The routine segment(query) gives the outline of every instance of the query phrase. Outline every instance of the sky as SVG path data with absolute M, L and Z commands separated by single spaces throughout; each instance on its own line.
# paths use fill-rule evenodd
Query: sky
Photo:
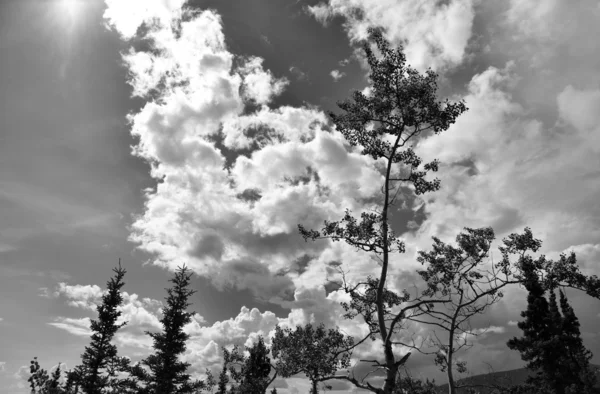
M 531 0 L 490 1 L 474 0 L 4 0 L 0 2 L 0 393 L 26 393 L 27 364 L 35 356 L 46 369 L 60 362 L 75 366 L 89 338 L 89 321 L 119 258 L 127 271 L 123 317 L 130 322 L 115 338 L 121 353 L 138 360 L 152 350 L 145 330 L 159 330 L 160 307 L 173 270 L 184 263 L 197 274 L 193 279 L 195 320 L 185 328 L 191 336 L 185 356 L 194 374 L 220 369 L 221 346 L 250 345 L 260 334 L 268 338 L 276 325 L 322 323 L 356 336 L 366 333 L 364 325 L 341 317 L 344 294 L 325 285 L 339 263 L 354 281 L 378 271 L 376 263 L 342 243 L 305 243 L 296 228 L 299 223 L 311 229 L 341 217 L 346 208 L 363 211 L 380 191 L 380 176 L 373 161 L 347 146 L 326 115 L 338 101 L 367 86 L 367 69 L 359 47 L 369 26 L 381 27 L 393 45 L 403 45 L 409 64 L 421 71 L 431 68 L 439 74 L 439 98 L 463 99 L 470 109 L 446 132 L 420 140 L 415 149 L 426 161 L 439 158 L 441 190 L 409 200 L 394 213 L 394 225 L 406 243 L 406 252 L 393 258 L 390 284 L 397 287 L 419 267 L 416 251 L 430 249 L 433 235 L 451 243 L 462 228 L 493 226 L 497 241 L 528 226 L 543 243 L 541 252 L 552 258 L 574 250 L 584 273 L 600 275 L 600 42 L 600 5 L 597 1 Z M 477 328 L 492 327 L 462 356 L 473 374 L 523 367 L 518 353 L 506 349 L 506 340 L 521 334 L 515 324 L 526 304 L 523 289 L 510 288 L 501 302 L 476 322 Z M 595 355 L 591 362 L 600 363 L 600 304 L 574 291 L 567 292 L 580 319 L 584 343 Z M 430 358 L 414 355 L 409 363 L 413 376 L 443 379 Z M 274 382 L 280 393 L 306 393 L 309 382 L 299 376 Z M 357 349 L 356 358 L 376 353 L 378 342 Z M 336 382 L 334 393 L 355 392 L 349 385 Z

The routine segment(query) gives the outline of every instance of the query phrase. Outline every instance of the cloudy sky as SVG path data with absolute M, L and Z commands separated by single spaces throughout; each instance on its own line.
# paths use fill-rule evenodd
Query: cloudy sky
M 440 158 L 441 189 L 420 199 L 411 199 L 395 213 L 395 225 L 406 241 L 407 251 L 392 262 L 392 278 L 411 275 L 417 266 L 415 252 L 431 245 L 431 235 L 451 242 L 462 227 L 493 226 L 497 240 L 528 225 L 543 242 L 543 253 L 555 258 L 565 250 L 575 250 L 584 272 L 600 274 L 600 41 L 600 6 L 597 1 L 533 0 L 490 1 L 464 0 L 2 0 L 0 10 L 0 392 L 25 394 L 24 368 L 35 355 L 47 369 L 60 361 L 74 367 L 89 337 L 88 324 L 107 280 L 119 257 L 127 270 L 124 315 L 130 324 L 116 337 L 122 354 L 137 358 L 148 354 L 150 343 L 142 331 L 159 329 L 159 311 L 171 270 L 184 263 L 195 271 L 193 301 L 197 319 L 186 328 L 192 336 L 186 357 L 195 372 L 219 368 L 221 345 L 250 344 L 257 335 L 268 336 L 275 326 L 321 322 L 357 336 L 365 332 L 362 324 L 341 319 L 339 302 L 345 295 L 324 286 L 334 264 L 341 264 L 355 280 L 377 271 L 377 264 L 340 243 L 305 243 L 297 232 L 297 223 L 317 228 L 324 219 L 338 219 L 346 207 L 360 212 L 379 194 L 380 178 L 374 163 L 348 147 L 324 114 L 335 109 L 335 102 L 368 85 L 358 45 L 369 26 L 381 26 L 394 45 L 403 43 L 409 64 L 422 71 L 430 67 L 439 73 L 440 96 L 465 100 L 469 110 L 446 133 L 421 140 L 416 148 L 425 160 Z M 494 327 L 463 355 L 473 374 L 521 367 L 520 355 L 505 348 L 506 339 L 521 334 L 514 324 L 525 305 L 522 290 L 514 289 L 477 324 Z M 596 354 L 592 362 L 600 363 L 599 302 L 568 292 L 580 317 L 585 344 Z M 430 359 L 415 356 L 410 366 L 415 376 L 438 377 Z M 305 392 L 309 383 L 300 377 L 275 382 L 282 393 Z M 377 348 L 374 342 L 357 353 L 368 354 Z M 338 393 L 352 392 L 350 387 L 337 384 Z

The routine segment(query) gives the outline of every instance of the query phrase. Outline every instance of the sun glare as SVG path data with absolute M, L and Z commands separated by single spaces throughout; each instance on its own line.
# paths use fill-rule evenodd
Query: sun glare
M 66 13 L 70 18 L 75 18 L 80 10 L 82 1 L 80 0 L 60 0 L 62 11 Z

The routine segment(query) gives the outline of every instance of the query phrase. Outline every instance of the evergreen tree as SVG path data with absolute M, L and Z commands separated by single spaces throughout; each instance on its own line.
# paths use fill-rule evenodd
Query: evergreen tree
M 582 393 L 596 393 L 600 391 L 592 389 L 596 383 L 596 374 L 589 362 L 592 357 L 592 353 L 584 347 L 580 334 L 580 324 L 564 292 L 560 290 L 560 304 L 562 315 L 562 334 L 561 339 L 563 347 L 565 350 L 564 358 L 567 359 L 565 368 L 561 368 L 560 373 L 560 377 L 565 383 L 565 393 L 569 394 Z
M 276 388 L 273 388 L 270 394 L 277 394 L 277 392 Z
M 223 348 L 224 364 L 220 380 L 224 381 L 223 388 L 229 379 L 225 374 L 228 369 L 232 381 L 236 382 L 230 386 L 229 393 L 258 394 L 265 394 L 269 385 L 274 381 L 277 376 L 277 371 L 273 376 L 269 377 L 272 369 L 269 356 L 269 349 L 265 346 L 263 338 L 259 337 L 252 347 L 245 347 L 250 355 L 246 357 L 235 345 L 232 351 Z
M 131 368 L 131 375 L 142 383 L 143 387 L 139 389 L 139 393 L 158 394 L 176 394 L 195 393 L 200 389 L 206 388 L 204 382 L 198 381 L 192 381 L 190 375 L 185 372 L 190 364 L 179 360 L 179 356 L 186 351 L 186 342 L 189 337 L 183 330 L 184 326 L 192 321 L 193 312 L 187 312 L 189 297 L 196 292 L 189 289 L 191 276 L 193 276 L 185 266 L 179 268 L 171 280 L 173 286 L 167 289 L 166 306 L 162 311 L 163 315 L 161 322 L 163 326 L 163 331 L 159 333 L 145 332 L 153 338 L 153 347 L 156 352 Z
M 227 365 L 225 362 L 219 376 L 218 387 L 217 394 L 226 394 L 227 392 L 227 383 L 229 382 L 229 378 L 227 374 Z
M 90 345 L 86 347 L 82 357 L 82 364 L 76 367 L 69 375 L 70 379 L 75 379 L 85 394 L 99 394 L 106 393 L 108 389 L 114 382 L 116 371 L 113 367 L 117 365 L 123 366 L 119 370 L 125 369 L 126 360 L 118 358 L 116 345 L 110 343 L 118 330 L 127 323 L 116 324 L 122 312 L 117 309 L 123 304 L 121 289 L 124 285 L 123 279 L 126 272 L 121 266 L 119 261 L 119 266 L 113 269 L 115 275 L 107 283 L 107 290 L 102 299 L 102 304 L 97 307 L 98 319 L 91 321 L 91 327 L 92 332 Z
M 584 346 L 580 337 L 579 322 L 564 293 L 560 290 L 560 312 L 559 310 L 554 289 L 550 288 L 550 301 L 546 301 L 544 288 L 538 277 L 535 265 L 531 260 L 525 260 L 522 266 L 525 286 L 528 291 L 528 305 L 527 310 L 520 313 L 526 319 L 518 323 L 518 327 L 523 331 L 523 337 L 510 339 L 507 344 L 510 349 L 517 350 L 521 353 L 521 358 L 527 362 L 527 368 L 534 372 L 528 379 L 525 385 L 516 390 L 521 392 L 557 394 L 594 393 L 595 377 L 590 368 L 589 361 L 591 354 Z
M 30 371 L 31 375 L 28 379 L 32 394 L 65 394 L 64 388 L 61 386 L 60 382 L 62 371 L 60 362 L 53 372 L 49 375 L 47 371 L 40 366 L 36 356 L 30 363 Z
M 276 374 L 271 378 L 269 377 L 271 370 L 270 358 L 268 357 L 269 349 L 265 346 L 263 338 L 259 337 L 257 342 L 251 347 L 245 349 L 249 352 L 249 356 L 244 361 L 241 372 L 242 376 L 240 387 L 241 392 L 251 394 L 262 394 L 266 393 L 267 387 L 275 378 Z

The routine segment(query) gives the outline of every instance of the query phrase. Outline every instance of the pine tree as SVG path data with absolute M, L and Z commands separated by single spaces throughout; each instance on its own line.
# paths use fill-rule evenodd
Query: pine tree
M 119 261 L 119 266 L 113 269 L 116 275 L 107 282 L 107 290 L 102 299 L 102 304 L 97 307 L 98 319 L 91 321 L 91 327 L 92 332 L 90 345 L 86 347 L 82 357 L 82 364 L 78 366 L 69 374 L 70 378 L 75 378 L 83 392 L 87 394 L 101 394 L 106 392 L 111 384 L 114 377 L 114 371 L 109 371 L 109 366 L 117 364 L 122 365 L 127 362 L 118 358 L 116 345 L 110 343 L 118 330 L 127 323 L 116 324 L 122 312 L 117 309 L 123 304 L 121 289 L 124 285 L 123 279 L 126 272 L 121 266 Z
M 191 322 L 194 312 L 187 312 L 187 307 L 191 305 L 188 301 L 195 291 L 189 289 L 191 276 L 193 276 L 185 266 L 179 268 L 171 280 L 173 286 L 167 289 L 166 306 L 163 310 L 163 316 L 161 320 L 163 331 L 159 333 L 145 332 L 153 338 L 153 346 L 155 353 L 149 356 L 131 369 L 131 374 L 143 384 L 143 388 L 138 389 L 140 393 L 159 394 L 180 394 L 195 393 L 200 389 L 206 388 L 204 382 L 198 381 L 192 381 L 190 375 L 185 372 L 190 364 L 179 360 L 179 356 L 186 351 L 186 341 L 190 336 L 183 331 L 184 326 Z M 148 367 L 147 371 L 143 366 Z

